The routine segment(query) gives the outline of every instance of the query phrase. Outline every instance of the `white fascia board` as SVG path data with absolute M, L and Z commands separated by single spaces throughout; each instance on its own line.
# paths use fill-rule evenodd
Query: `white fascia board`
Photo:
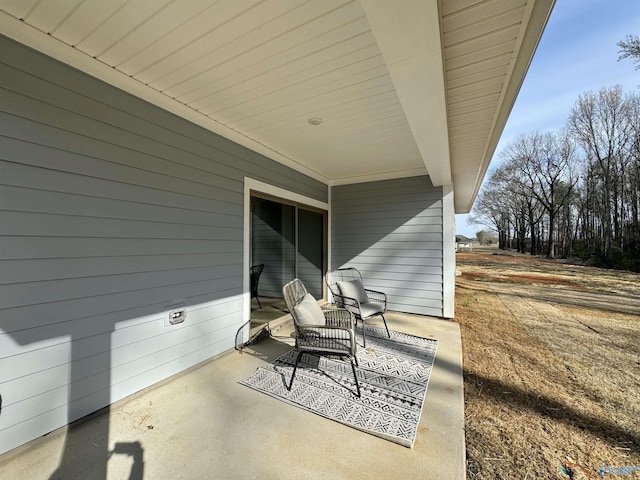
M 440 17 L 437 0 L 403 0 L 400 5 L 396 2 L 385 0 L 360 0 L 381 52 L 425 165 L 434 186 L 451 185 L 451 171 L 443 55 L 440 24 Z
M 148 102 L 251 150 L 265 156 L 323 183 L 329 184 L 328 178 L 283 154 L 201 113 L 107 65 L 47 34 L 31 26 L 0 10 L 0 33 L 12 39 L 98 79 Z
M 455 314 L 455 275 L 456 267 L 455 244 L 455 222 L 454 199 L 454 194 L 453 185 L 442 186 L 443 244 L 443 317 L 448 318 L 453 318 Z

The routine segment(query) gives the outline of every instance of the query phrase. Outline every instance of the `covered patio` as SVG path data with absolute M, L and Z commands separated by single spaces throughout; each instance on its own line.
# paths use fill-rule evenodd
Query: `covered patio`
M 0 456 L 2 478 L 71 477 L 102 479 L 112 471 L 139 478 L 191 478 L 287 477 L 328 478 L 400 477 L 462 478 L 464 473 L 460 340 L 455 317 L 455 214 L 469 212 L 550 13 L 554 0 L 402 0 L 402 8 L 387 0 L 147 0 L 0 1 Z M 331 301 L 322 277 L 331 269 L 359 268 L 368 287 L 386 292 L 389 300 L 390 328 L 422 336 L 442 336 L 415 450 L 404 449 L 284 405 L 236 383 L 289 346 L 276 339 L 256 345 L 253 354 L 234 352 L 237 331 L 248 337 L 252 306 L 250 270 L 264 264 L 259 294 L 276 298 L 285 282 L 301 277 L 319 301 Z M 102 409 L 102 413 L 65 436 L 66 425 Z
M 414 448 L 410 449 L 356 430 L 277 400 L 239 384 L 259 366 L 271 361 L 288 350 L 292 341 L 290 324 L 273 333 L 273 337 L 246 348 L 243 352 L 229 352 L 123 400 L 67 428 L 62 428 L 0 457 L 0 477 L 7 480 L 31 478 L 183 479 L 276 479 L 289 478 L 326 479 L 415 478 L 456 480 L 465 478 L 464 418 L 461 341 L 458 324 L 448 320 L 395 313 L 389 313 L 388 322 L 393 330 L 437 339 L 439 344 Z M 108 423 L 108 436 L 103 426 Z

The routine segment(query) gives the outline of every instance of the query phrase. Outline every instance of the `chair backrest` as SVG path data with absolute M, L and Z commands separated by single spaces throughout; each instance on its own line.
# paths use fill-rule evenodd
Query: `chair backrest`
M 294 316 L 294 307 L 302 300 L 304 296 L 308 293 L 302 281 L 296 278 L 284 285 L 282 290 L 286 305 L 288 309 L 292 316 Z
M 251 292 L 253 296 L 257 296 L 257 291 L 259 279 L 262 272 L 264 268 L 264 264 L 260 264 L 258 265 L 254 265 L 250 267 L 250 280 Z
M 325 277 L 327 286 L 333 295 L 340 295 L 337 285 L 337 282 L 358 280 L 362 283 L 363 281 L 362 276 L 358 270 L 354 268 L 343 268 L 329 271 L 328 271 Z

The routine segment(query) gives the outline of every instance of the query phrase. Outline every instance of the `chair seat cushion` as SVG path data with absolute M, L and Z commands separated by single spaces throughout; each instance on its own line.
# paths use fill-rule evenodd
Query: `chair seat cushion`
M 299 325 L 325 325 L 326 321 L 321 308 L 314 297 L 308 292 L 299 303 L 294 306 L 294 317 Z
M 374 315 L 381 314 L 385 313 L 384 304 L 375 302 L 366 302 L 360 304 L 360 314 L 362 318 L 366 318 Z
M 356 299 L 359 303 L 364 303 L 369 301 L 368 296 L 361 281 L 359 280 L 354 280 L 350 281 L 341 281 L 337 282 L 338 288 L 342 296 Z

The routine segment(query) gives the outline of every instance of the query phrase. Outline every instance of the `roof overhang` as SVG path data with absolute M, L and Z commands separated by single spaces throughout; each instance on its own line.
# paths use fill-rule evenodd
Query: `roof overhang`
M 555 0 L 403 0 L 397 3 L 386 0 L 217 0 L 112 0 L 79 0 L 64 2 L 25 0 L 21 2 L 0 1 L 0 32 L 5 35 L 240 144 L 331 185 L 429 174 L 433 185 L 454 185 L 456 211 L 463 214 L 471 208 Z M 319 126 L 308 123 L 311 118 L 321 119 Z

